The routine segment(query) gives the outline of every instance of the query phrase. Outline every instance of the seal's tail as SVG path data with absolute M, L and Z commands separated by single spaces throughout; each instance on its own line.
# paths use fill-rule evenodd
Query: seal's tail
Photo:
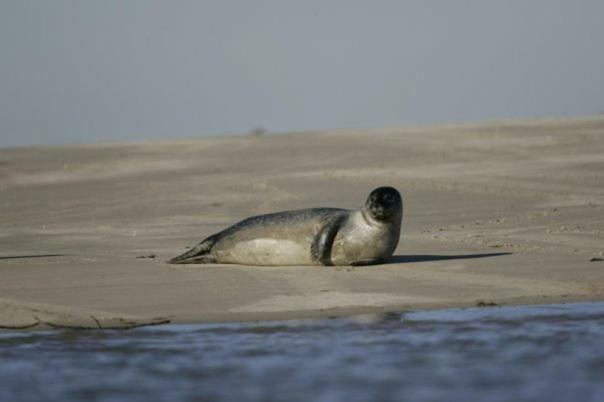
M 209 237 L 196 246 L 184 253 L 167 261 L 167 263 L 176 264 L 192 264 L 213 263 L 217 262 L 215 258 L 209 254 L 210 250 L 217 240 L 217 236 L 215 235 Z

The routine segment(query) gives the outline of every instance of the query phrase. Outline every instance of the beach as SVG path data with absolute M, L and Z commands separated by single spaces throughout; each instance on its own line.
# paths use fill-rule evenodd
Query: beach
M 604 116 L 581 118 L 507 121 L 477 124 L 232 136 L 219 138 L 0 149 L 0 327 L 5 329 L 78 328 L 126 328 L 147 324 L 251 321 L 335 317 L 435 308 L 535 304 L 604 300 Z M 171 265 L 164 262 L 209 236 L 249 216 L 284 210 L 314 207 L 358 208 L 373 188 L 385 185 L 397 187 L 404 198 L 403 230 L 397 250 L 388 264 L 358 267 L 269 267 L 226 265 Z

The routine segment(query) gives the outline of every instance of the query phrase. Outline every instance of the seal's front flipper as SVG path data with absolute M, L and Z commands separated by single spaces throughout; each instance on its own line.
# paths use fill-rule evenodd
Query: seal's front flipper
M 216 259 L 212 256 L 209 253 L 211 249 L 218 239 L 218 235 L 214 235 L 209 237 L 196 246 L 189 250 L 183 254 L 176 257 L 166 262 L 173 264 L 195 264 L 212 263 L 216 263 Z
M 313 260 L 318 262 L 323 265 L 332 266 L 331 255 L 333 243 L 337 233 L 340 228 L 342 223 L 346 218 L 346 216 L 341 216 L 335 219 L 334 219 L 323 227 L 316 236 L 311 246 L 311 256 Z

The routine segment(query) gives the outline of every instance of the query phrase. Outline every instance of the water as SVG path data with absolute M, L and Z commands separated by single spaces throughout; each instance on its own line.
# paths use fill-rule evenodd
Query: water
M 124 331 L 10 333 L 0 334 L 0 401 L 208 401 L 219 400 L 246 401 L 511 401 L 604 401 L 604 303 L 579 303 L 564 305 L 433 311 L 389 315 L 378 321 L 365 318 L 336 320 L 243 324 L 198 325 L 153 327 Z

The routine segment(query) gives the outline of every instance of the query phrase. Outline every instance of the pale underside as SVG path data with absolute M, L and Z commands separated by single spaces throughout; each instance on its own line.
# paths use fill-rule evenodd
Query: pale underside
M 310 249 L 311 240 L 301 242 L 288 239 L 262 238 L 241 241 L 234 244 L 227 250 L 213 250 L 212 255 L 216 257 L 219 262 L 232 263 L 237 263 L 251 265 L 312 265 L 317 263 L 312 261 Z

